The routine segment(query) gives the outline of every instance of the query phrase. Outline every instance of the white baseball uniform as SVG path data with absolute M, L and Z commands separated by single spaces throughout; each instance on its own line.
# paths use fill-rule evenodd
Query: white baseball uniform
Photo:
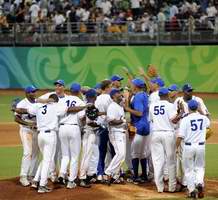
M 152 126 L 151 150 L 154 169 L 154 173 L 155 181 L 158 191 L 159 192 L 163 192 L 164 188 L 163 176 L 164 176 L 163 172 L 164 168 L 165 158 L 167 164 L 169 176 L 169 191 L 174 191 L 176 187 L 176 165 L 175 142 L 175 137 L 174 126 L 171 120 L 176 116 L 177 112 L 174 108 L 173 104 L 169 103 L 169 101 L 161 100 L 157 102 L 150 105 L 149 116 Z
M 149 96 L 149 105 L 151 105 L 151 104 L 159 101 L 160 99 L 159 94 L 159 90 L 158 90 L 154 92 L 152 92 Z
M 60 167 L 61 163 L 62 154 L 61 151 L 61 146 L 59 134 L 59 129 L 57 132 L 57 142 L 55 156 L 54 161 L 51 165 L 49 171 L 50 169 L 50 177 L 52 181 L 56 181 L 55 180 L 57 176 L 56 171 L 58 167 L 58 164 Z M 58 104 L 64 106 L 66 106 L 66 100 L 65 98 L 69 95 L 64 94 L 64 96 L 58 96 L 59 99 Z M 54 92 L 50 92 L 43 95 L 38 98 L 42 99 L 48 99 L 51 94 L 56 94 L 55 90 Z
M 37 138 L 37 131 L 26 126 L 22 125 L 20 125 L 20 132 L 19 130 L 21 140 L 23 147 L 23 153 L 21 165 L 21 169 L 20 176 L 26 176 L 24 177 L 30 176 L 34 177 L 38 166 L 38 154 L 39 152 Z M 17 104 L 17 108 L 20 108 L 27 109 L 30 107 L 34 105 L 35 104 L 31 102 L 26 98 L 22 100 Z M 21 119 L 27 122 L 35 122 L 36 120 L 35 116 L 28 114 L 24 114 L 20 115 Z M 19 114 L 14 113 L 17 115 Z
M 67 173 L 67 169 L 70 161 L 69 170 L 69 176 L 68 180 L 72 182 L 76 179 L 78 172 L 78 167 L 81 145 L 81 138 L 80 119 L 85 116 L 85 111 L 79 111 L 81 112 L 73 113 L 68 113 L 61 118 L 60 121 L 59 135 L 61 144 L 62 159 L 61 161 L 60 176 L 65 177 Z M 79 97 L 75 96 L 68 96 L 64 99 L 67 107 L 81 106 L 85 106 L 85 104 Z
M 39 176 L 40 178 L 40 186 L 44 186 L 47 184 L 47 180 L 49 172 L 49 168 L 51 164 L 54 160 L 54 158 L 56 150 L 57 134 L 56 133 L 58 129 L 58 118 L 66 113 L 66 107 L 61 106 L 56 103 L 52 103 L 48 104 L 35 104 L 31 107 L 28 110 L 29 114 L 36 115 L 37 127 L 39 133 L 38 136 L 38 144 L 43 158 L 38 168 L 34 181 L 39 181 Z
M 182 154 L 183 156 L 184 141 L 182 141 L 179 149 L 179 153 L 177 155 L 177 176 L 178 180 L 180 180 L 182 184 L 186 186 L 187 184 L 186 177 L 185 179 L 184 172 L 184 167 L 182 166 L 183 164 L 183 159 Z M 184 108 L 184 112 L 185 110 L 184 116 L 188 114 L 189 112 L 188 105 L 186 101 L 184 101 L 183 97 L 179 97 L 175 100 L 174 104 L 176 111 L 178 108 L 178 103 L 182 103 L 182 104 Z M 198 102 L 200 107 L 202 111 L 205 115 L 208 114 L 208 111 L 202 99 L 198 97 L 194 96 L 192 96 L 192 99 L 197 101 Z M 176 130 L 176 134 L 178 134 L 179 124 L 178 122 L 178 124 L 175 128 Z
M 210 123 L 209 119 L 205 116 L 196 112 L 190 114 L 186 117 L 181 120 L 181 122 L 178 137 L 179 137 L 183 138 L 184 142 L 183 157 L 183 164 L 185 176 L 185 178 L 187 182 L 187 186 L 190 193 L 194 191 L 196 186 L 199 184 L 203 185 L 204 181 L 205 167 L 205 154 L 206 132 L 206 128 L 209 127 Z
M 114 176 L 119 174 L 121 167 L 121 166 L 125 160 L 126 150 L 126 126 L 124 109 L 120 105 L 113 101 L 109 106 L 107 112 L 107 121 L 110 122 L 110 121 L 123 119 L 124 121 L 125 122 L 119 125 L 109 125 L 109 139 L 113 146 L 115 151 L 115 155 L 111 161 L 109 165 L 105 171 L 105 175 L 106 174 L 110 176 Z
M 91 121 L 87 116 L 86 119 L 86 124 L 84 128 L 84 133 L 82 139 L 82 151 L 80 167 L 79 178 L 82 179 L 86 179 L 86 175 L 91 176 L 97 173 L 97 162 L 94 161 L 98 160 L 98 155 L 99 154 L 95 155 L 95 152 L 98 152 L 98 149 L 97 151 L 95 150 L 96 144 L 96 136 L 98 128 L 99 127 L 92 127 L 88 125 L 88 123 L 93 122 L 98 123 L 97 120 Z M 94 159 L 94 160 L 92 159 L 93 157 Z
M 204 115 L 208 114 L 208 110 L 203 101 L 200 97 L 192 96 L 192 100 L 196 100 L 198 102 L 199 106 L 201 109 Z M 179 101 L 180 102 L 183 104 L 184 108 L 185 114 L 188 114 L 189 112 L 188 105 L 186 101 L 185 101 L 183 97 L 178 97 L 174 103 L 174 105 L 178 106 L 177 105 Z

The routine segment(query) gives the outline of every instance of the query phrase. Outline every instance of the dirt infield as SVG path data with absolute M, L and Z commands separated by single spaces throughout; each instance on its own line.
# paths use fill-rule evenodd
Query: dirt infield
M 45 200 L 49 199 L 54 200 L 77 200 L 75 199 L 84 200 L 103 200 L 101 199 L 108 200 L 142 200 L 147 199 L 158 198 L 162 199 L 184 197 L 186 193 L 167 193 L 161 194 L 157 193 L 154 184 L 144 184 L 140 186 L 131 184 L 106 186 L 107 185 L 93 185 L 91 189 L 86 189 L 78 187 L 74 189 L 69 190 L 58 185 L 50 185 L 54 190 L 52 193 L 39 195 L 35 190 L 29 188 L 25 188 L 20 185 L 17 178 L 8 180 L 0 181 L 0 200 L 10 200 L 14 199 L 19 200 Z M 206 196 L 213 197 L 214 199 L 218 198 L 218 181 L 208 180 L 206 184 L 207 185 L 206 192 Z

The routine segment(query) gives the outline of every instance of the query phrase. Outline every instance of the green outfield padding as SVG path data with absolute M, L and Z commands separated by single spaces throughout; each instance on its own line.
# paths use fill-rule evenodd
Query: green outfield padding
M 19 176 L 20 165 L 22 154 L 22 147 L 0 147 L 0 179 L 5 179 L 7 178 Z M 217 155 L 218 149 L 218 144 L 208 144 L 206 148 L 206 176 L 207 178 L 211 178 L 218 179 L 218 172 L 217 168 L 218 164 L 218 159 Z
M 113 74 L 125 75 L 122 71 L 122 67 L 127 67 L 134 74 L 138 74 L 138 67 L 145 67 L 149 64 L 153 64 L 157 66 L 161 76 L 165 81 L 166 85 L 175 83 L 181 86 L 186 82 L 191 83 L 196 90 L 200 92 L 218 92 L 218 72 L 217 68 L 218 64 L 218 46 L 160 46 L 156 47 L 152 46 L 110 46 L 106 47 L 32 47 L 20 48 L 6 47 L 8 48 L 0 47 L 0 53 L 1 57 L 0 62 L 0 88 L 24 88 L 31 83 L 40 88 L 52 88 L 54 80 L 59 79 L 64 79 L 68 87 L 74 81 L 79 82 L 83 85 L 93 86 L 101 80 L 109 77 Z

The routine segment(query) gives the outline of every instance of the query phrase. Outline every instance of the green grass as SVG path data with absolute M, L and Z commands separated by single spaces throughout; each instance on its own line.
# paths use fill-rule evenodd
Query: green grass
M 0 147 L 0 179 L 3 179 L 12 177 L 19 176 L 20 165 L 22 154 L 22 147 Z M 218 144 L 208 144 L 206 150 L 206 177 L 209 178 L 213 178 L 218 179 L 218 172 L 217 168 L 218 164 L 218 159 L 217 155 L 218 149 Z
M 0 179 L 2 179 L 19 176 L 20 166 L 21 159 L 22 155 L 22 147 L 0 147 Z
M 12 95 L 8 96 L 1 96 L 0 99 L 0 122 L 12 122 L 14 118 L 13 114 L 10 110 L 11 101 L 17 97 L 22 98 L 24 97 L 20 96 L 15 96 Z M 217 119 L 218 117 L 218 99 L 207 99 L 206 98 L 205 103 L 208 109 L 211 114 L 212 119 Z
M 204 101 L 206 102 L 205 103 L 211 115 L 212 120 L 213 119 L 217 119 L 218 117 L 218 99 L 208 99 Z

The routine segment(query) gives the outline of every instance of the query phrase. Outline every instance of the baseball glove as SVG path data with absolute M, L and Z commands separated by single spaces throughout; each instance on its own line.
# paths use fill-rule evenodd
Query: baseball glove
M 136 127 L 135 127 L 130 123 L 128 123 L 128 128 L 129 138 L 133 138 L 135 135 L 137 131 Z
M 206 133 L 206 140 L 211 137 L 212 134 L 213 136 L 213 132 L 211 128 L 207 128 Z
M 17 106 L 17 105 L 21 100 L 18 98 L 14 99 L 13 99 L 11 103 L 11 111 L 13 111 L 14 112 Z
M 90 120 L 95 121 L 93 120 L 97 119 L 99 111 L 93 104 L 92 106 L 88 107 L 87 107 L 86 111 L 86 115 Z

